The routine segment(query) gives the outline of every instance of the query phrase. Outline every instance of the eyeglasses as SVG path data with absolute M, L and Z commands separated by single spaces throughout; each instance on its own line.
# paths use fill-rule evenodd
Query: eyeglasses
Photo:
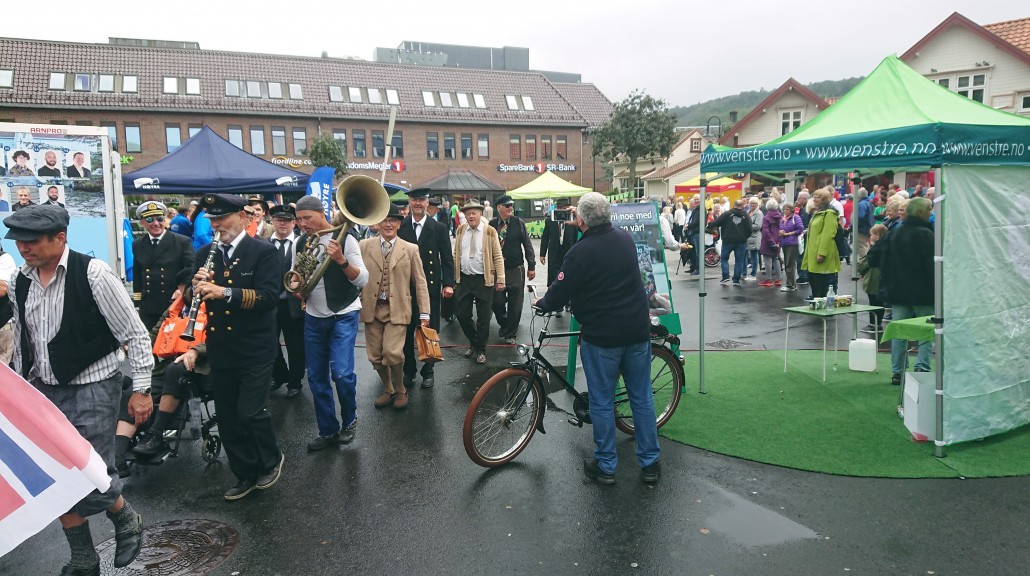
M 162 216 L 158 216 L 156 217 L 148 217 L 144 218 L 145 222 L 148 223 L 152 223 L 156 221 L 159 222 L 164 222 L 165 218 Z

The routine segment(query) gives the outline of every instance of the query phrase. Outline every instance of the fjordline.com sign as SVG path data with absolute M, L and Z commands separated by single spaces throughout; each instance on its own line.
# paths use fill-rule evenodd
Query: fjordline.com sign
M 271 159 L 271 163 L 282 166 L 287 166 L 291 168 L 298 168 L 304 166 L 313 166 L 313 164 L 308 158 L 296 158 L 292 157 L 276 156 Z M 382 171 L 384 168 L 384 163 L 380 162 L 369 161 L 367 162 L 347 162 L 347 170 L 367 170 Z M 395 160 L 385 167 L 394 172 L 402 172 L 407 168 L 403 160 Z

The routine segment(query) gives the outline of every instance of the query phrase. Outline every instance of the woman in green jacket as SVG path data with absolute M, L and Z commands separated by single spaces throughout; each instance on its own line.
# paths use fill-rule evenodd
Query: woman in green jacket
M 836 284 L 837 275 L 840 270 L 840 260 L 835 241 L 840 215 L 830 205 L 832 194 L 826 187 L 815 191 L 813 198 L 815 212 L 810 221 L 802 264 L 802 269 L 808 272 L 812 298 L 825 297 L 831 284 Z

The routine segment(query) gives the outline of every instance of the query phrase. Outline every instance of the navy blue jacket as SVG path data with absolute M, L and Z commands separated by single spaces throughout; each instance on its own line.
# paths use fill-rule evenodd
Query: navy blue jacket
M 603 226 L 589 228 L 565 256 L 561 271 L 537 306 L 544 311 L 557 311 L 571 301 L 573 315 L 581 323 L 582 338 L 593 345 L 611 348 L 637 344 L 650 338 L 649 308 L 638 263 L 636 246 L 629 233 L 606 222 Z

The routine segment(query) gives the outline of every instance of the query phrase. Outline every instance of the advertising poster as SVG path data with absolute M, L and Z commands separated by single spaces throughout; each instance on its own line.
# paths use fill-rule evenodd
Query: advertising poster
M 111 263 L 115 260 L 110 248 L 108 222 L 109 213 L 105 169 L 105 139 L 99 132 L 104 129 L 54 126 L 0 125 L 0 239 L 6 231 L 1 220 L 24 206 L 48 203 L 60 205 L 68 210 L 70 217 L 68 239 L 71 248 Z M 22 260 L 13 241 L 5 241 L 2 246 L 20 265 Z
M 611 206 L 613 224 L 629 232 L 635 241 L 640 272 L 651 310 L 652 315 L 663 315 L 672 313 L 673 309 L 670 296 L 671 287 L 669 281 L 661 235 L 657 206 L 653 203 L 636 203 L 632 204 L 615 204 Z

